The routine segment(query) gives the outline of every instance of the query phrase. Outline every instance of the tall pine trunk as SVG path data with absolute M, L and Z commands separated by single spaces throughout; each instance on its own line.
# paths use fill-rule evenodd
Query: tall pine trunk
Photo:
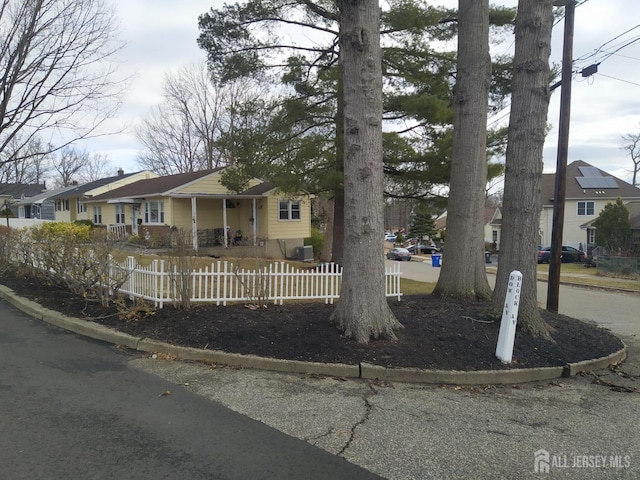
M 547 114 L 550 97 L 550 71 L 549 62 L 552 25 L 552 0 L 520 0 L 516 19 L 515 34 L 515 49 L 511 109 L 506 156 L 505 181 L 501 235 L 500 258 L 492 302 L 495 310 L 501 311 L 506 294 L 510 272 L 518 269 L 523 276 L 518 319 L 520 328 L 538 336 L 549 336 L 549 327 L 542 319 L 537 303 L 537 265 L 536 252 L 539 235 L 539 222 L 541 210 L 540 184 L 543 167 L 543 146 L 545 138 Z
M 484 219 L 485 191 L 487 179 L 487 157 L 486 148 L 488 97 L 491 78 L 491 60 L 489 52 L 489 0 L 460 0 L 458 15 L 458 53 L 455 92 L 453 144 L 450 189 L 447 211 L 447 229 L 445 258 L 434 294 L 446 297 L 482 299 L 488 300 L 491 296 L 491 291 L 486 275 L 484 239 Z
M 383 245 L 383 169 L 382 134 L 382 56 L 380 42 L 380 9 L 376 0 L 342 0 L 340 4 L 341 13 L 340 32 L 340 59 L 343 76 L 344 100 L 344 232 L 343 273 L 341 295 L 331 319 L 345 335 L 362 344 L 378 337 L 396 339 L 394 331 L 401 327 L 388 305 L 385 292 Z
M 334 206 L 332 236 L 331 238 L 332 246 L 331 258 L 333 262 L 342 265 L 344 256 L 344 95 L 342 66 L 339 64 L 340 76 L 337 83 L 337 105 L 335 121 L 336 129 L 335 147 L 336 153 L 336 170 L 338 177 L 342 177 L 339 184 L 334 188 Z

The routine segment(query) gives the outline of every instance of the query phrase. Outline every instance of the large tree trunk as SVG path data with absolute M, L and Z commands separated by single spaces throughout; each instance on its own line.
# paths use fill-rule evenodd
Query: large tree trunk
M 518 319 L 520 328 L 535 335 L 549 336 L 549 326 L 542 320 L 537 303 L 537 268 L 536 251 L 539 235 L 539 222 L 541 210 L 540 183 L 543 166 L 542 154 L 546 128 L 547 114 L 550 96 L 550 70 L 549 63 L 552 22 L 552 0 L 520 0 L 516 19 L 515 34 L 515 51 L 511 109 L 506 160 L 504 197 L 499 264 L 493 298 L 493 306 L 496 311 L 501 311 L 505 299 L 510 271 L 519 270 L 523 276 Z
M 336 171 L 342 178 L 334 190 L 334 205 L 331 255 L 332 261 L 337 264 L 342 265 L 344 256 L 344 149 L 344 99 L 343 76 L 342 66 L 339 64 L 340 76 L 337 83 L 337 104 L 335 121 L 336 131 L 335 145 L 336 155 Z
M 484 250 L 484 220 L 485 190 L 487 179 L 487 165 L 486 146 L 488 97 L 491 78 L 491 60 L 489 52 L 489 0 L 460 0 L 458 16 L 459 31 L 458 36 L 458 56 L 455 92 L 453 145 L 450 190 L 447 211 L 447 230 L 445 259 L 434 293 L 444 297 L 476 298 L 488 300 L 491 296 L 491 290 L 487 280 Z
M 340 60 L 343 72 L 344 106 L 344 250 L 341 297 L 330 319 L 344 334 L 362 344 L 379 337 L 395 339 L 394 330 L 401 327 L 388 305 L 385 292 L 383 245 L 383 172 L 382 137 L 382 58 L 380 42 L 380 9 L 376 0 L 343 0 L 340 4 L 341 11 L 340 34 Z
M 324 234 L 324 239 L 323 246 L 322 250 L 320 254 L 320 260 L 323 262 L 328 262 L 332 261 L 333 240 L 334 236 L 333 232 L 334 226 L 334 217 L 335 203 L 334 199 L 327 200 L 326 208 L 325 212 L 327 216 L 326 228 Z

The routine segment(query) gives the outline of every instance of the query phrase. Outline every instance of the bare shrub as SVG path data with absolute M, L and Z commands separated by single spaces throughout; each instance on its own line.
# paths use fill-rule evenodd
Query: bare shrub
M 191 232 L 173 227 L 170 232 L 169 240 L 170 242 L 170 247 L 167 253 L 167 262 L 171 289 L 174 293 L 173 297 L 176 308 L 187 310 L 191 308 L 193 270 L 194 266 L 193 257 L 193 251 L 191 241 Z

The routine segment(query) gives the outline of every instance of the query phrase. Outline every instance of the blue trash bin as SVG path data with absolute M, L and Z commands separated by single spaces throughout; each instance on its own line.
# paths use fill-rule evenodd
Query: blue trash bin
M 440 267 L 441 255 L 437 254 L 432 254 L 432 267 Z

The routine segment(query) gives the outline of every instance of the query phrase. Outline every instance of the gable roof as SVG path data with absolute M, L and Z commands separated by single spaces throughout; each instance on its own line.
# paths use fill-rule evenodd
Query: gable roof
M 618 197 L 628 200 L 635 199 L 640 200 L 640 189 L 620 179 L 581 160 L 577 160 L 567 165 L 565 200 L 614 200 Z M 552 206 L 555 193 L 555 173 L 542 175 L 541 184 L 541 197 L 543 206 Z
M 501 212 L 499 207 L 485 207 L 483 217 L 484 225 L 501 225 L 502 221 L 501 216 Z
M 20 199 L 22 196 L 27 197 L 31 197 L 40 193 L 47 189 L 45 184 L 33 184 L 11 183 L 0 183 L 0 195 L 5 196 L 9 196 L 15 199 Z
M 68 190 L 75 188 L 75 186 L 68 186 L 55 189 L 49 191 L 45 191 L 37 195 L 19 200 L 15 202 L 16 205 L 20 205 L 41 204 L 47 200 Z
M 135 175 L 141 172 L 134 172 L 130 173 L 125 173 L 118 175 L 97 180 L 83 184 L 74 186 L 70 189 L 69 189 L 50 198 L 53 200 L 73 198 L 81 197 L 86 193 L 92 190 L 109 184 L 116 181 Z
M 120 198 L 139 198 L 147 196 L 165 196 L 177 188 L 201 179 L 222 170 L 222 167 L 214 169 L 163 176 L 147 179 L 143 179 L 98 195 L 90 199 L 93 201 L 99 201 Z
M 261 196 L 275 189 L 275 186 L 269 182 L 264 182 L 254 186 L 242 192 L 242 195 L 256 196 L 255 195 Z
M 254 186 L 240 193 L 210 194 L 205 192 L 184 194 L 186 193 L 177 193 L 177 190 L 206 177 L 219 173 L 225 167 L 219 167 L 214 169 L 191 172 L 141 180 L 101 194 L 91 198 L 88 202 L 98 202 L 108 200 L 131 200 L 154 196 L 168 196 L 183 197 L 188 196 L 222 198 L 224 197 L 245 198 L 257 198 L 262 196 L 275 188 L 271 183 L 264 182 Z

